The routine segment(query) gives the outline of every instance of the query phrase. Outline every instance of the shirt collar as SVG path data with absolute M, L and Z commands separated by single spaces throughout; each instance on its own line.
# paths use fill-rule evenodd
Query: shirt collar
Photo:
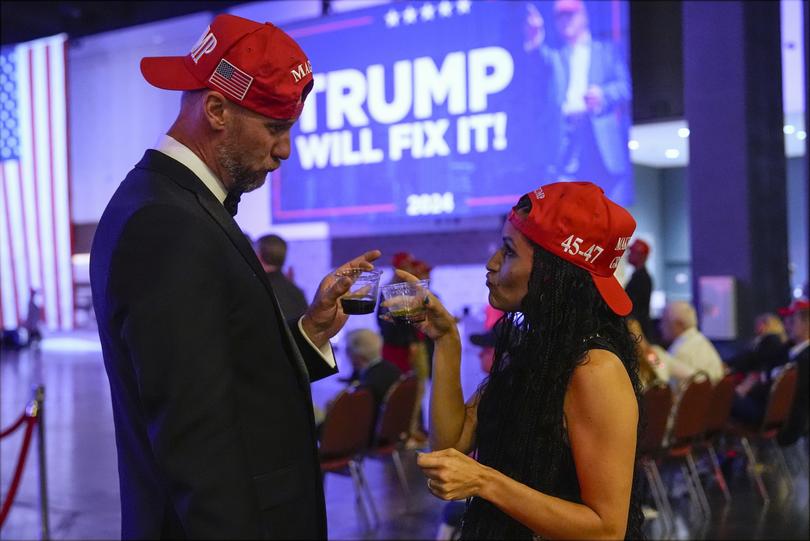
M 671 352 L 675 351 L 679 348 L 686 342 L 696 335 L 698 331 L 693 327 L 688 329 L 687 329 L 671 343 L 669 350 Z
M 218 179 L 211 169 L 190 149 L 172 137 L 167 134 L 163 134 L 155 146 L 155 150 L 159 151 L 181 163 L 192 171 L 214 195 L 220 203 L 223 203 L 227 195 L 227 191 L 220 179 Z
M 589 30 L 580 35 L 576 42 L 567 46 L 571 48 L 584 47 L 590 46 L 592 40 L 592 36 Z
M 792 360 L 796 358 L 800 354 L 810 345 L 810 340 L 806 340 L 800 343 L 799 343 L 792 347 L 789 351 L 789 359 Z
M 361 372 L 361 376 L 362 375 L 366 373 L 373 367 L 382 362 L 382 358 L 380 357 L 370 362 L 365 366 Z

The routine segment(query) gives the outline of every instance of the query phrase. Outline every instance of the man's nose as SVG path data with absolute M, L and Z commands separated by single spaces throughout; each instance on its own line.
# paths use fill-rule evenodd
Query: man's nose
M 272 153 L 273 157 L 279 160 L 285 160 L 289 158 L 291 153 L 291 141 L 290 132 L 288 131 L 279 138 L 273 148 L 273 152 Z

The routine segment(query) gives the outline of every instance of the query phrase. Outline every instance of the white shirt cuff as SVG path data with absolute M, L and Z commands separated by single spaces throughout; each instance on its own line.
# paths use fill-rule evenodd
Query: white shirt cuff
M 303 316 L 298 321 L 298 328 L 305 339 L 315 351 L 317 351 L 323 359 L 325 363 L 329 365 L 332 369 L 336 367 L 336 362 L 332 348 L 331 343 L 327 342 L 322 348 L 318 348 L 309 338 L 303 328 L 302 324 Z

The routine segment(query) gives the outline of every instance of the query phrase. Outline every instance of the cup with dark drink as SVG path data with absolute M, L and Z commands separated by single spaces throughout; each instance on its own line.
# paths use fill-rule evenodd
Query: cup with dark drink
M 342 308 L 344 313 L 351 315 L 369 314 L 374 312 L 378 294 L 379 282 L 382 271 L 378 270 L 365 270 L 356 268 L 342 270 L 335 272 L 339 276 L 343 276 L 348 277 L 353 281 L 349 291 L 340 299 Z
M 428 292 L 429 280 L 421 280 L 413 282 L 402 282 L 387 284 L 381 287 L 382 296 L 384 301 L 383 305 L 387 310 L 387 316 L 396 321 L 413 324 L 423 322 L 427 315 L 425 302 Z

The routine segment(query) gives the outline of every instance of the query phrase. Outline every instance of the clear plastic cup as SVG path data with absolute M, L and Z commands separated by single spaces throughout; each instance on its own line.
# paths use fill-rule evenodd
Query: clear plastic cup
M 374 313 L 378 296 L 379 282 L 382 271 L 378 270 L 365 270 L 357 268 L 336 271 L 335 275 L 348 277 L 353 280 L 349 290 L 340 300 L 344 314 L 355 315 Z
M 424 321 L 427 315 L 425 302 L 428 292 L 429 280 L 420 280 L 416 282 L 401 282 L 383 285 L 381 289 L 384 305 L 387 309 L 387 313 L 393 320 L 412 324 Z

